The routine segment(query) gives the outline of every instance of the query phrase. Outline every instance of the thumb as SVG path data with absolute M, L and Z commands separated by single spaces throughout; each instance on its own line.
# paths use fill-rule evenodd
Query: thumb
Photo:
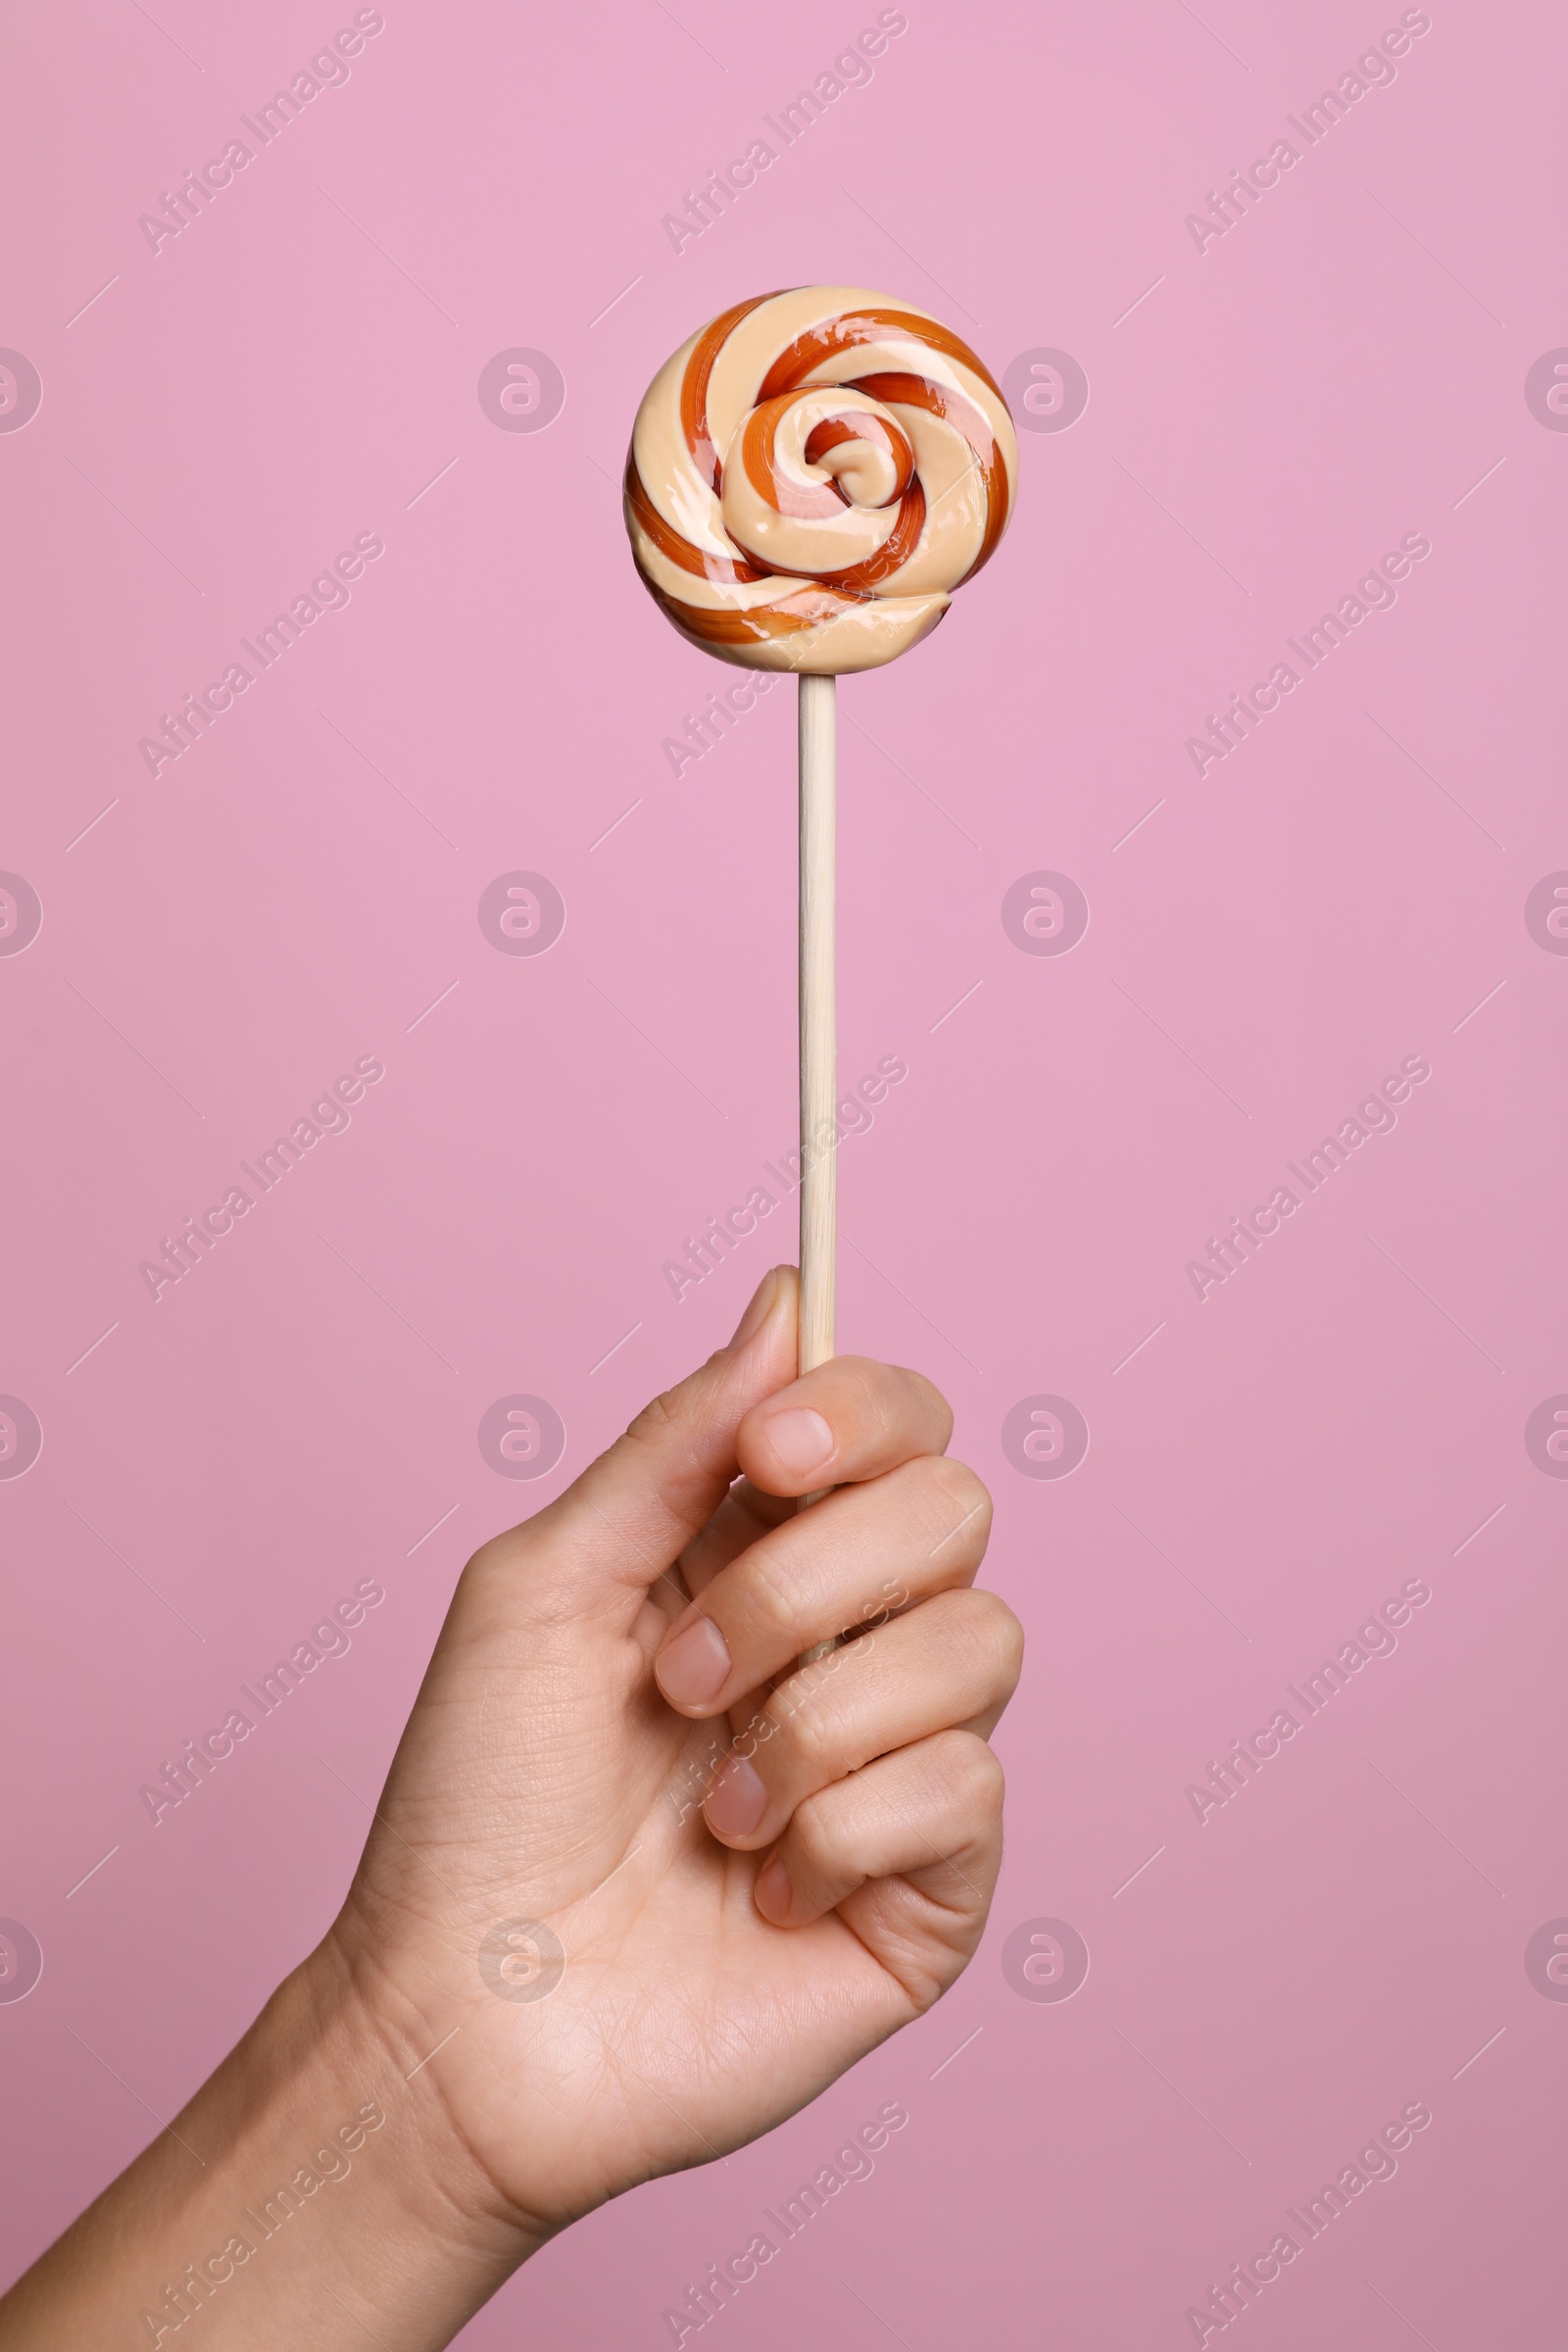
M 794 1266 L 773 1267 L 762 1279 L 729 1344 L 693 1374 L 647 1405 L 626 1431 L 548 1508 L 499 1542 L 511 1554 L 510 1565 L 526 1569 L 534 1595 L 543 1599 L 557 1583 L 572 1614 L 627 1592 L 645 1593 L 715 1511 L 740 1469 L 735 1444 L 740 1423 L 751 1408 L 797 1378 L 798 1276 Z

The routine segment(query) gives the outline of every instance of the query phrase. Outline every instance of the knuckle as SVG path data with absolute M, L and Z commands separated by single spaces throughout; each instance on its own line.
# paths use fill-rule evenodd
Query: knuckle
M 929 1507 L 940 1552 L 945 1545 L 952 1554 L 977 1559 L 983 1555 L 991 1524 L 992 1502 L 989 1491 L 969 1465 L 947 1455 L 926 1457 L 914 1467 Z
M 983 1592 L 977 1596 L 984 1602 L 991 1625 L 997 1662 L 1009 1690 L 1015 1686 L 1021 1672 L 1025 1642 L 1023 1626 L 1010 1607 L 995 1593 Z
M 1024 1635 L 1022 1625 L 1012 1610 L 998 1595 L 983 1591 L 978 1596 L 982 1603 L 994 1667 L 1000 1684 L 1010 1693 L 1020 1676 L 1024 1647 Z
M 789 1760 L 796 1774 L 816 1783 L 826 1778 L 832 1769 L 832 1736 L 828 1720 L 818 1707 L 807 1707 L 793 1719 L 786 1737 Z
M 821 1670 L 806 1667 L 770 1696 L 763 1711 L 773 1719 L 779 1736 L 781 1760 L 785 1761 L 792 1777 L 815 1783 L 831 1778 L 835 1736 L 831 1709 L 824 1706 L 821 1683 L 809 1680 Z M 797 1683 L 808 1684 L 805 1690 L 793 1691 Z
M 942 1392 L 925 1376 L 917 1371 L 906 1369 L 901 1372 L 901 1379 L 908 1385 L 912 1397 L 943 1431 L 942 1443 L 944 1446 L 951 1437 L 954 1421 L 952 1407 Z
M 945 1445 L 952 1429 L 952 1412 L 944 1397 L 922 1374 L 861 1356 L 836 1359 L 837 1384 L 855 1421 L 857 1446 L 877 1455 L 897 1454 L 916 1431 L 925 1439 L 932 1424 Z
M 806 1798 L 797 1808 L 790 1824 L 790 1838 L 808 1869 L 821 1880 L 832 1880 L 838 1873 L 844 1850 L 844 1827 L 837 1808 L 826 1791 Z
M 942 1736 L 941 1751 L 935 1762 L 948 1794 L 963 1812 L 988 1821 L 1001 1815 L 1005 1788 L 1004 1771 L 993 1748 L 973 1732 L 955 1731 Z
M 1021 1669 L 1024 1631 L 1014 1613 L 998 1595 L 983 1590 L 971 1590 L 949 1596 L 941 1627 L 944 1654 L 951 1657 L 965 1681 L 983 1686 L 987 1690 L 1013 1689 Z
M 888 1369 L 872 1359 L 850 1355 L 835 1360 L 839 1387 L 846 1401 L 868 1427 L 883 1429 L 889 1422 Z
M 637 1479 L 661 1490 L 668 1485 L 672 1474 L 679 1476 L 681 1441 L 688 1424 L 688 1413 L 678 1390 L 667 1391 L 650 1400 L 587 1470 L 582 1481 L 591 1496 L 595 1485 L 619 1470 L 629 1471 Z
M 658 1395 L 645 1405 L 629 1425 L 619 1443 L 639 1451 L 648 1445 L 662 1443 L 672 1430 L 678 1429 L 687 1417 L 687 1401 L 678 1386 Z

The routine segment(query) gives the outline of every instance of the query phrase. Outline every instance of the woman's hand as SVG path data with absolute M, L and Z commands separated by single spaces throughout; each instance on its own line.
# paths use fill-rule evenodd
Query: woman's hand
M 1002 1776 L 986 1740 L 1018 1677 L 1022 1634 L 1004 1603 L 971 1588 L 991 1517 L 984 1487 L 944 1453 L 952 1415 L 919 1375 L 846 1357 L 796 1381 L 796 1276 L 786 1267 L 766 1276 L 731 1345 L 653 1405 L 558 1501 L 476 1553 L 461 1579 L 342 1913 L 184 2111 L 5 2298 L 0 2326 L 9 2352 L 172 2346 L 196 2319 L 208 2352 L 339 2352 L 371 2336 L 390 2352 L 436 2352 L 547 2235 L 640 2180 L 733 2150 L 789 2116 L 953 1984 L 979 1942 L 1000 1859 Z M 836 1490 L 797 1517 L 795 1496 Z
M 730 1347 L 653 1405 L 554 1505 L 480 1550 L 466 1570 L 402 1744 L 360 1871 L 332 1937 L 366 2007 L 411 2066 L 424 2054 L 454 2128 L 503 2206 L 539 2236 L 646 2178 L 727 2152 L 785 2119 L 955 1982 L 981 1936 L 1001 1853 L 1002 1771 L 986 1741 L 1018 1678 L 1022 1631 L 1004 1603 L 971 1587 L 990 1529 L 990 1498 L 974 1473 L 944 1456 L 952 1414 L 924 1378 L 862 1359 L 840 1358 L 796 1381 L 796 1276 L 787 1267 L 766 1277 Z M 804 1669 L 799 1654 L 846 1632 L 848 1642 Z M 837 1491 L 797 1517 L 793 1498 L 830 1485 Z

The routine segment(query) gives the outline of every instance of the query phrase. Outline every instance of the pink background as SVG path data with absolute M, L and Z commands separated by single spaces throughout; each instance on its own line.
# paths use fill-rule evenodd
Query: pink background
M 842 278 L 933 306 L 1002 370 L 1040 346 L 1072 353 L 1092 391 L 1070 431 L 1023 433 L 1017 521 L 988 571 L 913 658 L 841 687 L 843 1075 L 901 1054 L 910 1074 L 842 1152 L 841 1344 L 927 1368 L 999 1504 L 989 1574 L 1028 1626 L 1026 1682 L 997 1740 L 1010 1776 L 1009 1844 L 991 1932 L 952 1997 L 768 2141 L 607 2208 L 546 2250 L 466 2331 L 472 2345 L 667 2343 L 661 2313 L 890 2097 L 910 2125 L 717 2324 L 734 2346 L 1182 2344 L 1193 2306 L 1410 2101 L 1434 2122 L 1249 2314 L 1253 2347 L 1523 2344 L 1551 2324 L 1568 2014 L 1526 1977 L 1526 1939 L 1568 1908 L 1559 1820 L 1564 1489 L 1526 1454 L 1526 1415 L 1567 1386 L 1558 1058 L 1568 967 L 1526 930 L 1526 893 L 1568 860 L 1558 718 L 1565 441 L 1526 405 L 1526 369 L 1561 343 L 1561 14 L 1445 1 L 1398 66 L 1229 233 L 1199 253 L 1184 220 L 1400 17 L 1395 6 L 932 6 L 710 230 L 675 254 L 660 221 L 876 17 L 840 0 L 772 11 L 409 6 L 186 231 L 152 253 L 137 222 L 353 14 L 56 0 L 6 34 L 7 345 L 39 369 L 43 407 L 0 447 L 7 520 L 3 865 L 38 892 L 43 929 L 0 967 L 10 1192 L 0 1385 L 40 1418 L 41 1457 L 1 1492 L 3 1913 L 42 1942 L 43 1980 L 0 2020 L 13 2181 L 3 2218 L 6 2274 L 22 2268 L 196 2084 L 332 1915 L 459 1566 L 478 1541 L 561 1488 L 651 1394 L 723 1341 L 768 1258 L 794 1254 L 790 1211 L 677 1304 L 660 1266 L 792 1141 L 794 717 L 787 684 L 677 782 L 661 746 L 728 675 L 673 636 L 633 576 L 614 481 L 644 383 L 693 325 L 753 290 Z M 136 1790 L 366 1575 L 389 1597 L 275 1721 L 155 1829 Z M 152 1302 L 136 1267 L 362 1054 L 386 1077 L 195 1273 Z M 1433 1075 L 1245 1270 L 1199 1300 L 1183 1267 L 1409 1054 Z M 386 553 L 194 749 L 151 778 L 136 744 L 363 531 Z M 1183 745 L 1409 531 L 1433 553 L 1245 745 L 1199 780 Z M 1412 1576 L 1433 1600 L 1237 1799 L 1200 1824 L 1185 1790 Z M 566 1452 L 540 1486 L 504 1484 L 477 1449 L 480 1414 L 514 1391 L 558 1408 Z M 513 868 L 550 876 L 568 915 L 547 956 L 498 955 L 475 919 L 484 887 Z M 1040 867 L 1071 875 L 1093 913 L 1070 955 L 1022 955 L 999 919 L 1007 887 Z M 1026 1479 L 1002 1452 L 1004 1415 L 1038 1392 L 1073 1400 L 1092 1444 L 1069 1479 Z M 550 354 L 568 389 L 548 431 L 500 431 L 475 396 L 484 364 L 518 345 Z M 1020 1999 L 1001 1962 L 1014 1928 L 1065 1919 L 1093 1959 L 1065 2004 Z

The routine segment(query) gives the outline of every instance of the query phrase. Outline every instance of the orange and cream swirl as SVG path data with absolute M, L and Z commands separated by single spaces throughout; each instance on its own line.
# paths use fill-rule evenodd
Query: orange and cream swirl
M 1018 445 L 1002 391 L 970 347 L 927 312 L 858 288 L 817 285 L 755 298 L 728 310 L 688 340 L 660 370 L 638 410 L 625 475 L 625 518 L 641 578 L 676 627 L 710 654 L 744 666 L 828 675 L 879 666 L 920 640 L 945 613 L 953 591 L 984 564 L 1007 524 L 1016 494 Z

